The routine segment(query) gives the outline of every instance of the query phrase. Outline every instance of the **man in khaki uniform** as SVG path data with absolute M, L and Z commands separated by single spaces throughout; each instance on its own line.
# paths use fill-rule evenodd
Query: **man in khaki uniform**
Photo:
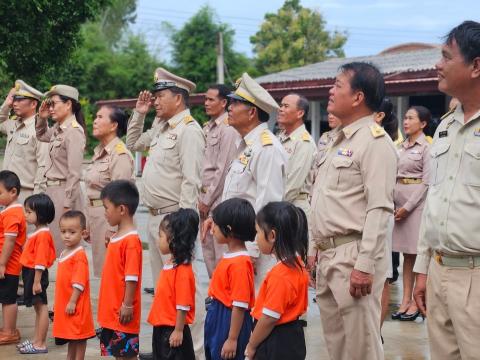
M 227 111 L 228 100 L 227 96 L 231 91 L 224 85 L 220 84 L 218 85 L 213 85 L 207 90 L 205 100 L 205 111 L 210 118 L 209 122 L 205 124 L 204 129 L 206 140 L 206 147 L 202 173 L 202 184 L 198 206 L 202 222 L 206 219 L 216 206 L 220 203 L 226 175 L 231 162 L 235 156 L 237 151 L 236 143 L 240 140 L 240 136 L 234 128 L 228 125 L 228 115 Z M 204 241 L 202 241 L 202 252 L 210 279 L 216 266 L 228 248 L 225 244 L 218 244 L 215 240 L 212 234 L 208 232 Z
M 159 224 L 166 215 L 181 208 L 189 208 L 196 209 L 201 183 L 201 172 L 205 142 L 205 138 L 201 127 L 191 115 L 187 106 L 189 93 L 195 88 L 195 84 L 188 80 L 175 75 L 162 68 L 158 68 L 155 73 L 155 82 L 153 90 L 154 102 L 157 117 L 163 121 L 150 132 L 151 140 L 149 153 L 142 176 L 142 201 L 149 208 L 148 227 L 149 252 L 153 279 L 156 286 L 159 273 L 168 257 L 163 257 L 156 245 L 159 235 Z M 136 106 L 128 125 L 126 145 L 132 150 L 143 133 L 144 119 L 151 105 L 152 94 L 147 91 L 142 91 L 139 96 Z M 196 305 L 196 320 L 192 327 L 192 335 L 197 359 L 203 359 L 203 345 L 204 297 L 201 292 L 197 280 Z
M 229 108 L 229 124 L 238 131 L 242 138 L 238 146 L 237 157 L 233 160 L 226 177 L 222 200 L 226 200 L 235 197 L 243 198 L 249 201 L 257 212 L 270 201 L 282 201 L 284 194 L 286 177 L 287 155 L 281 144 L 268 128 L 267 122 L 271 113 L 278 109 L 278 105 L 268 92 L 252 79 L 248 74 L 244 73 L 238 83 L 235 92 L 230 95 L 231 101 Z M 256 274 L 255 279 L 255 286 L 257 291 L 266 274 L 277 261 L 272 257 L 260 254 L 256 243 L 246 242 L 250 254 L 254 258 Z M 204 232 L 211 226 L 205 225 Z
M 9 93 L 4 103 L 0 109 L 0 132 L 7 134 L 7 144 L 3 164 L 3 169 L 15 172 L 18 176 L 21 182 L 21 189 L 19 197 L 19 202 L 23 203 L 25 199 L 32 194 L 45 191 L 46 186 L 45 167 L 48 155 L 48 144 L 40 142 L 36 139 L 35 126 L 35 116 L 39 102 L 41 101 L 43 94 L 21 80 L 17 80 L 14 87 Z M 9 119 L 9 113 L 12 108 L 15 115 Z
M 308 114 L 309 105 L 307 99 L 297 94 L 289 94 L 282 99 L 277 121 L 282 130 L 278 137 L 288 155 L 287 176 L 284 200 L 288 201 L 301 208 L 308 215 L 310 208 L 308 197 L 312 183 L 311 182 L 310 172 L 316 151 L 315 143 L 305 127 L 304 121 Z
M 431 161 L 430 183 L 424 209 L 414 270 L 417 274 L 414 296 L 420 310 L 426 314 L 431 356 L 434 360 L 479 359 L 480 345 L 477 336 L 480 332 L 480 255 L 479 224 L 480 207 L 480 22 L 466 21 L 449 32 L 442 50 L 442 57 L 436 65 L 439 79 L 438 90 L 458 99 L 460 103 L 444 117 L 437 129 L 430 149 Z
M 321 161 L 318 175 L 313 186 L 311 222 L 312 237 L 319 251 L 317 271 L 317 296 L 327 348 L 332 360 L 378 360 L 384 358 L 380 334 L 380 301 L 388 265 L 385 242 L 387 223 L 393 211 L 393 192 L 396 176 L 396 153 L 392 142 L 381 127 L 374 122 L 373 113 L 379 106 L 384 96 L 384 83 L 382 75 L 374 66 L 364 63 L 350 63 L 342 66 L 330 94 L 327 110 L 339 118 L 342 124 L 338 135 Z

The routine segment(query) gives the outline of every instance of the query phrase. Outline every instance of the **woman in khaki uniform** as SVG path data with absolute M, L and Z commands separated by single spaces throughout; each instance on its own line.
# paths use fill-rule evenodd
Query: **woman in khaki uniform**
M 407 138 L 399 147 L 398 153 L 399 157 L 397 175 L 397 180 L 394 197 L 395 209 L 395 223 L 393 231 L 393 250 L 404 254 L 403 272 L 403 298 L 400 308 L 392 314 L 392 318 L 404 321 L 413 321 L 418 317 L 419 312 L 415 302 L 412 297 L 412 293 L 414 285 L 414 278 L 413 269 L 416 257 L 420 223 L 429 182 L 429 163 L 430 159 L 429 150 L 429 142 L 424 134 L 424 130 L 431 120 L 430 110 L 422 106 L 412 106 L 405 115 L 404 122 L 404 130 Z
M 52 199 L 55 205 L 55 219 L 50 226 L 55 244 L 57 256 L 59 256 L 64 247 L 60 237 L 59 224 L 59 218 L 67 210 L 78 210 L 83 211 L 83 199 L 80 184 L 80 179 L 86 140 L 85 122 L 78 99 L 79 94 L 77 89 L 67 85 L 55 85 L 45 94 L 47 98 L 41 105 L 36 120 L 36 135 L 38 140 L 49 143 L 49 155 L 47 159 L 45 176 L 47 180 L 47 187 L 46 192 Z M 49 127 L 47 121 L 49 117 L 54 121 L 54 125 Z
M 100 277 L 104 261 L 106 240 L 110 238 L 117 229 L 109 226 L 105 218 L 103 204 L 100 198 L 100 194 L 103 188 L 111 181 L 122 179 L 129 180 L 133 179 L 134 167 L 134 163 L 132 155 L 127 149 L 120 137 L 126 133 L 128 117 L 122 109 L 114 106 L 103 106 L 98 110 L 93 125 L 93 135 L 100 143 L 94 150 L 93 162 L 88 168 L 85 174 L 85 179 L 87 198 L 87 203 L 86 210 L 92 248 L 94 271 L 95 277 Z

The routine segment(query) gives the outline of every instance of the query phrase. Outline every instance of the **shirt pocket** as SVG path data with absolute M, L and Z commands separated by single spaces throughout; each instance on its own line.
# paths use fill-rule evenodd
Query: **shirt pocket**
M 446 173 L 447 169 L 448 157 L 448 151 L 450 147 L 450 143 L 443 143 L 435 145 L 431 148 L 430 153 L 432 160 L 431 165 L 431 173 L 430 184 L 435 185 L 440 184 L 444 180 Z
M 22 158 L 23 160 L 26 156 L 28 151 L 29 138 L 22 137 L 18 137 L 15 142 L 16 144 L 15 148 L 15 152 L 14 152 L 16 156 Z
M 464 173 L 464 181 L 465 185 L 480 186 L 480 143 L 467 143 L 464 148 L 465 156 L 465 162 L 463 167 Z
M 348 190 L 353 186 L 362 182 L 358 178 L 360 175 L 358 171 L 356 170 L 352 159 L 348 157 L 338 156 L 332 159 L 332 163 L 331 174 L 328 183 L 330 188 L 341 190 Z
M 251 182 L 247 168 L 248 165 L 242 164 L 239 160 L 235 160 L 232 164 L 230 171 L 231 175 L 230 180 L 228 186 L 228 191 L 234 193 L 247 193 L 248 187 Z
M 408 155 L 408 159 L 410 160 L 417 161 L 421 161 L 422 159 L 422 154 L 416 153 L 409 153 Z

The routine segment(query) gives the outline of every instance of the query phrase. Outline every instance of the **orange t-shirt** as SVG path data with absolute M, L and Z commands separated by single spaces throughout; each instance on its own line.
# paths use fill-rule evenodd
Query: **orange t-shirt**
M 233 253 L 225 253 L 223 257 L 218 264 L 213 274 L 208 293 L 209 296 L 214 298 L 227 307 L 237 306 L 246 309 L 251 309 L 255 302 L 254 279 L 254 271 L 250 256 L 247 251 L 241 251 Z
M 59 338 L 75 340 L 89 338 L 95 335 L 90 297 L 89 270 L 88 262 L 86 254 L 83 248 L 79 246 L 71 252 L 64 256 L 65 250 L 58 259 L 58 264 L 55 291 L 55 296 L 54 309 L 55 315 L 53 325 L 53 336 Z M 65 314 L 65 310 L 73 291 L 74 287 L 82 291 L 76 305 L 75 313 L 72 315 Z
M 15 246 L 7 263 L 5 273 L 12 275 L 19 275 L 21 271 L 20 259 L 22 252 L 22 247 L 26 239 L 26 222 L 22 204 L 12 204 L 0 212 L 0 254 L 1 254 L 5 240 L 5 236 L 16 236 Z
M 142 246 L 137 231 L 132 231 L 124 235 L 112 237 L 110 241 L 106 252 L 104 265 L 101 278 L 100 290 L 98 304 L 98 314 L 97 318 L 101 327 L 128 333 L 138 334 L 140 330 L 141 306 L 141 287 L 142 265 Z M 124 298 L 126 287 L 126 281 L 135 281 L 137 284 L 133 304 L 133 319 L 127 324 L 121 324 L 119 320 L 121 308 Z
M 47 228 L 40 228 L 29 236 L 24 246 L 20 261 L 21 265 L 25 267 L 44 270 L 50 267 L 54 262 L 56 258 L 56 254 L 53 239 L 49 229 Z
M 147 321 L 154 326 L 175 326 L 177 310 L 182 310 L 187 311 L 186 320 L 186 324 L 190 324 L 194 321 L 195 311 L 195 278 L 191 264 L 182 264 L 177 266 L 171 265 L 165 265 L 160 273 L 152 306 Z
M 272 268 L 266 276 L 262 284 L 254 307 L 252 311 L 252 316 L 258 320 L 264 314 L 277 319 L 277 325 L 293 321 L 306 312 L 308 303 L 308 274 L 303 266 L 301 271 L 298 267 L 290 267 L 280 262 Z

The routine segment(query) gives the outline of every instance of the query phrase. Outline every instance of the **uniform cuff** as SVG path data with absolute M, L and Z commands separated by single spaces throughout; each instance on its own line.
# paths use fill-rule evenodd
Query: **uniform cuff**
M 73 286 L 72 287 L 77 289 L 81 291 L 82 292 L 84 291 L 84 287 L 81 284 L 75 283 L 71 285 Z
M 308 256 L 316 256 L 317 254 L 317 250 L 315 242 L 312 240 L 309 241 Z
M 248 309 L 249 305 L 247 302 L 233 301 L 232 304 L 232 306 L 235 306 L 241 308 Z
M 354 269 L 360 271 L 371 274 L 375 274 L 375 260 L 373 260 L 367 257 L 363 256 L 359 256 L 355 264 Z
M 418 253 L 416 259 L 415 264 L 413 270 L 414 273 L 427 274 L 428 274 L 428 268 L 430 263 L 431 257 L 430 255 L 419 255 Z
M 403 207 L 409 214 L 414 208 L 414 204 L 413 204 L 409 201 L 407 202 L 403 205 Z
M 263 314 L 269 316 L 278 320 L 281 316 L 281 314 L 272 310 L 267 308 L 263 308 L 262 311 Z
M 71 199 L 65 198 L 64 203 L 64 208 L 70 208 L 72 207 L 72 203 Z

